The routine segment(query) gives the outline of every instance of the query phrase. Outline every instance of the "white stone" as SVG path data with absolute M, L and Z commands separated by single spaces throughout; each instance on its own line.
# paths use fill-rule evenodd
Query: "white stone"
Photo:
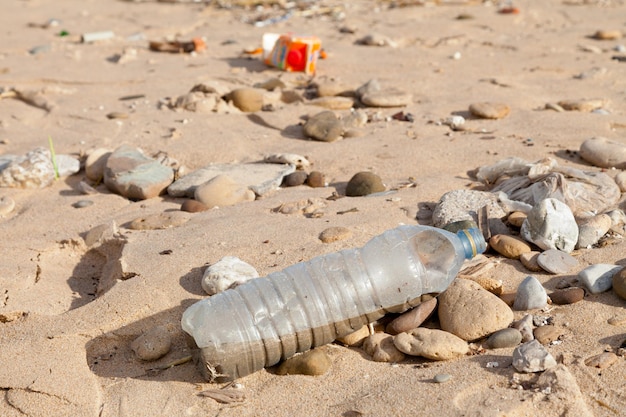
M 535 205 L 528 215 L 521 228 L 521 234 L 526 240 L 535 244 L 544 250 L 553 249 L 557 249 L 569 253 L 573 251 L 578 240 L 579 229 L 571 210 L 566 204 L 554 198 L 547 198 Z
M 203 276 L 201 285 L 204 291 L 209 295 L 213 295 L 231 288 L 233 288 L 251 279 L 259 277 L 258 273 L 254 267 L 235 256 L 226 256 L 214 264 L 207 268 Z
M 22 156 L 13 156 L 5 155 L 0 161 L 0 187 L 19 188 L 43 188 L 51 184 L 55 178 L 55 173 L 51 158 L 51 154 L 49 150 L 40 147 L 33 150 Z
M 596 264 L 591 265 L 579 272 L 578 277 L 582 284 L 593 294 L 601 293 L 609 290 L 612 286 L 612 279 L 614 274 L 623 268 L 622 266 L 609 264 Z
M 546 306 L 548 297 L 544 287 L 542 285 L 534 276 L 527 276 L 518 287 L 513 307 L 514 310 L 522 311 L 542 308 Z
M 517 371 L 529 373 L 540 372 L 553 367 L 557 365 L 556 361 L 552 355 L 536 340 L 532 340 L 517 347 L 513 353 L 513 366 Z

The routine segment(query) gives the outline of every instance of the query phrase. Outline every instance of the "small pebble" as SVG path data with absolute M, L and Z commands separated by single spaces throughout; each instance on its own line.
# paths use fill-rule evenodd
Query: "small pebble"
M 538 257 L 541 252 L 535 251 L 524 253 L 520 255 L 520 261 L 525 268 L 532 272 L 542 272 L 543 270 L 538 263 Z
M 532 208 L 522 226 L 520 232 L 524 239 L 535 244 L 544 250 L 553 249 L 557 249 L 569 253 L 573 251 L 578 240 L 578 226 L 571 210 L 566 204 L 555 198 L 547 198 L 542 200 Z
M 226 95 L 226 99 L 232 102 L 235 107 L 244 112 L 254 112 L 259 111 L 263 108 L 264 100 L 264 89 L 244 87 L 245 88 L 239 88 L 232 91 Z
M 205 271 L 202 278 L 201 285 L 204 291 L 209 295 L 213 295 L 242 284 L 254 278 L 260 277 L 258 273 L 254 267 L 235 256 L 225 256 L 215 263 L 209 266 Z
M 537 262 L 540 267 L 547 272 L 554 274 L 565 274 L 578 265 L 578 261 L 570 255 L 562 251 L 554 249 L 550 249 L 539 254 L 537 258 Z
M 94 204 L 95 203 L 91 200 L 80 200 L 72 204 L 72 207 L 77 208 L 83 208 L 88 207 Z
M 618 361 L 619 357 L 615 353 L 611 352 L 603 352 L 603 353 L 590 357 L 585 360 L 585 365 L 602 369 L 606 368 L 612 365 Z
M 589 266 L 578 273 L 578 277 L 581 283 L 586 287 L 588 291 L 594 294 L 602 293 L 611 289 L 613 277 L 617 272 L 623 268 L 622 266 L 607 264 L 595 264 Z
M 604 107 L 604 100 L 595 99 L 591 100 L 581 99 L 583 100 L 564 100 L 557 102 L 564 110 L 568 111 L 572 111 L 591 112 L 600 108 Z
M 165 326 L 156 326 L 138 337 L 131 343 L 131 348 L 135 353 L 139 359 L 146 361 L 154 361 L 164 356 L 171 350 L 172 340 L 169 332 Z
M 534 276 L 527 276 L 518 287 L 516 296 L 513 308 L 514 310 L 523 311 L 542 308 L 547 305 L 547 294 L 541 283 Z
M 598 167 L 605 168 L 610 168 L 614 167 L 620 169 L 626 169 L 626 144 L 602 137 L 594 137 L 584 141 L 580 146 L 579 155 L 588 162 Z
M 370 91 L 366 92 L 360 96 L 360 99 L 363 104 L 369 107 L 401 107 L 406 106 L 412 103 L 413 96 L 410 93 L 393 89 L 385 89 L 378 91 Z
M 603 213 L 593 217 L 579 226 L 579 236 L 576 248 L 587 248 L 597 243 L 609 230 L 611 228 L 612 222 L 611 217 L 607 214 Z
M 326 142 L 334 142 L 342 136 L 344 130 L 342 122 L 337 117 L 333 111 L 324 111 L 309 118 L 303 126 L 303 130 L 305 135 L 315 140 Z
M 321 172 L 317 171 L 313 171 L 309 173 L 309 174 L 305 183 L 311 187 L 316 188 L 326 187 L 326 182 L 325 175 Z
M 561 335 L 562 337 L 562 331 L 555 326 L 551 325 L 545 325 L 536 328 L 533 333 L 534 334 L 534 338 L 538 341 L 543 345 L 547 345 L 554 341 L 558 340 Z
M 536 340 L 532 340 L 517 347 L 513 353 L 513 367 L 519 372 L 531 373 L 544 371 L 557 365 L 556 361 L 552 355 Z
M 520 238 L 515 236 L 498 234 L 490 238 L 489 243 L 490 247 L 500 254 L 511 259 L 517 259 L 524 253 L 531 252 L 531 247 L 527 242 Z
M 194 199 L 211 208 L 218 207 L 228 206 L 243 202 L 255 201 L 255 193 L 246 186 L 238 183 L 230 177 L 224 174 L 220 174 L 196 188 L 194 192 Z
M 598 30 L 591 36 L 595 39 L 600 40 L 615 40 L 620 39 L 623 35 L 621 31 L 619 30 Z
M 520 344 L 522 340 L 522 336 L 521 332 L 517 329 L 513 328 L 506 328 L 497 331 L 490 335 L 486 342 L 487 346 L 491 349 L 507 348 L 514 347 Z
M 613 275 L 612 282 L 612 287 L 614 292 L 620 297 L 626 301 L 626 268 L 623 268 Z
M 429 300 L 421 303 L 412 309 L 402 314 L 390 322 L 386 327 L 386 332 L 393 335 L 409 331 L 418 327 L 433 313 L 437 305 L 437 298 L 433 298 Z
M 307 179 L 308 175 L 305 171 L 296 171 L 283 177 L 283 185 L 287 187 L 298 186 L 304 184 Z
M 198 201 L 191 199 L 186 199 L 181 206 L 181 210 L 186 212 L 193 213 L 201 212 L 209 210 L 211 208 L 206 205 Z
M 359 172 L 352 177 L 349 181 L 346 188 L 346 195 L 352 197 L 369 195 L 370 194 L 384 191 L 387 189 L 379 176 L 371 172 Z
M 85 161 L 85 171 L 87 178 L 93 181 L 97 182 L 102 180 L 104 173 L 104 171 L 108 157 L 111 155 L 111 151 L 107 149 L 103 148 L 98 148 L 89 152 Z
M 314 105 L 325 108 L 331 110 L 346 110 L 351 109 L 354 105 L 354 99 L 349 97 L 335 96 L 329 96 L 325 97 L 320 97 L 313 99 L 308 102 L 309 104 Z
M 533 315 L 528 314 L 521 319 L 517 321 L 512 323 L 511 327 L 519 330 L 522 336 L 522 342 L 525 343 L 534 340 L 533 327 Z
M 568 288 L 562 289 L 555 291 L 550 294 L 550 298 L 554 304 L 563 305 L 572 304 L 582 300 L 584 297 L 584 289 L 577 287 L 572 287 Z
M 509 115 L 510 111 L 510 107 L 503 103 L 481 102 L 479 103 L 474 103 L 469 106 L 469 110 L 471 114 L 475 116 L 480 118 L 491 119 L 501 119 Z
M 176 211 L 172 211 L 170 212 L 165 212 L 138 218 L 130 222 L 129 228 L 135 230 L 154 230 L 170 228 L 179 226 L 187 222 L 190 218 L 186 212 Z
M 394 338 L 392 335 L 384 333 L 374 333 L 366 338 L 363 343 L 363 350 L 372 357 L 373 360 L 377 362 L 397 363 L 405 360 L 405 355 L 394 345 Z
M 510 214 L 507 219 L 510 224 L 516 227 L 521 227 L 523 223 L 527 216 L 526 213 L 525 213 L 517 211 Z
M 323 350 L 318 348 L 292 357 L 281 363 L 277 368 L 276 373 L 279 375 L 307 375 L 314 376 L 326 374 L 332 363 L 330 358 Z
M 347 346 L 353 347 L 360 346 L 367 337 L 370 336 L 370 331 L 369 326 L 365 325 L 359 329 L 343 337 L 337 338 L 337 341 Z
M 450 374 L 438 374 L 434 376 L 433 381 L 436 383 L 444 383 L 449 381 L 452 377 Z
M 13 211 L 15 207 L 15 203 L 13 199 L 10 197 L 6 196 L 2 196 L 1 198 L 0 196 L 0 216 L 4 216 L 7 215 Z
M 109 119 L 126 119 L 130 116 L 129 115 L 128 113 L 118 112 L 111 112 L 106 115 L 106 117 Z
M 320 232 L 319 239 L 324 243 L 330 243 L 349 238 L 352 233 L 350 229 L 343 227 L 330 227 Z
M 394 344 L 398 350 L 406 354 L 414 356 L 420 356 L 437 361 L 454 359 L 469 352 L 469 346 L 464 340 L 450 333 L 436 329 L 431 329 L 420 327 L 408 332 L 398 334 L 394 338 Z

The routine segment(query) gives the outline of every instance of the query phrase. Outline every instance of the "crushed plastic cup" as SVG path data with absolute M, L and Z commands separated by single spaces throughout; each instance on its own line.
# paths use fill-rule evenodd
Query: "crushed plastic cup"
M 284 34 L 268 33 L 263 36 L 262 44 L 263 46 L 263 59 L 266 64 L 275 67 L 284 71 L 295 72 L 304 72 L 307 74 L 314 74 L 316 70 L 317 59 L 319 58 L 321 50 L 321 43 L 320 39 L 314 36 L 303 36 L 291 34 Z

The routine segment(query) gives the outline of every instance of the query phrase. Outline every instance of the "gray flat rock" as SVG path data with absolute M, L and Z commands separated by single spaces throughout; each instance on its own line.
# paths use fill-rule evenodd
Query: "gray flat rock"
M 219 175 L 223 174 L 227 175 L 238 183 L 247 186 L 259 196 L 264 195 L 278 188 L 283 180 L 283 177 L 295 171 L 295 166 L 290 164 L 258 163 L 247 163 L 245 164 L 212 164 L 194 171 L 171 184 L 168 188 L 168 194 L 173 197 L 184 197 L 193 198 L 196 187 L 206 182 Z

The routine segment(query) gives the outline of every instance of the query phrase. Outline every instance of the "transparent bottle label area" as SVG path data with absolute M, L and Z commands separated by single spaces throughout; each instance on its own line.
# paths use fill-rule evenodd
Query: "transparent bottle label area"
M 379 319 L 389 312 L 402 312 L 418 304 L 422 294 L 443 292 L 455 277 L 465 258 L 463 243 L 456 235 L 443 230 L 425 226 L 400 226 L 370 240 L 363 248 L 346 250 L 321 256 L 289 267 L 200 301 L 188 308 L 183 315 L 182 328 L 192 336 L 201 353 L 201 368 L 209 381 L 229 381 L 275 364 L 296 354 L 331 342 Z

